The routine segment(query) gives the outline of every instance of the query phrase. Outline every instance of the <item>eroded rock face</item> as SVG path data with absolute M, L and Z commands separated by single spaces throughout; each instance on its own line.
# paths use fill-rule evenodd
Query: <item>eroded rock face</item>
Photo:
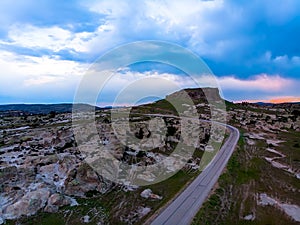
M 51 212 L 49 213 L 57 212 L 59 208 L 59 207 L 69 205 L 71 204 L 71 199 L 61 194 L 55 193 L 50 196 L 48 200 L 48 203 L 44 210 L 46 212 Z
M 85 197 L 87 192 L 92 191 L 101 192 L 99 193 L 104 193 L 110 188 L 111 184 L 111 182 L 106 181 L 100 176 L 88 165 L 84 163 L 83 163 L 76 169 L 75 169 L 69 173 L 67 178 L 65 182 L 65 194 L 73 196 L 81 197 Z
M 24 215 L 24 216 L 28 216 L 33 215 L 39 210 L 43 208 L 46 204 L 48 200 L 48 198 L 50 194 L 49 190 L 45 189 L 40 189 L 35 191 L 29 192 L 23 196 L 20 200 L 4 209 L 3 216 L 6 219 L 16 219 Z
M 83 165 L 83 157 L 76 147 L 75 141 L 72 130 L 70 126 L 55 126 L 48 128 L 43 128 L 38 126 L 32 127 L 28 126 L 23 129 L 7 129 L 3 138 L 2 136 L 4 147 L 0 147 L 0 218 L 3 222 L 7 219 L 17 219 L 23 216 L 35 215 L 38 211 L 57 212 L 60 207 L 67 205 L 78 205 L 77 201 L 66 194 L 68 193 L 73 196 L 85 197 L 86 192 L 95 190 L 100 192 L 104 192 L 109 188 L 104 180 L 89 168 Z M 68 181 L 74 184 L 78 181 L 78 185 L 71 185 Z M 56 123 L 61 122 L 57 119 Z M 67 186 L 67 192 L 65 190 Z
M 76 159 L 76 157 L 68 154 L 64 154 L 64 156 L 62 156 L 58 157 L 56 162 L 47 165 L 41 166 L 38 170 L 39 177 L 45 182 L 53 186 L 55 186 L 57 192 L 62 193 L 64 192 L 64 183 L 69 173 L 74 169 L 75 169 L 78 164 L 78 162 Z
M 20 127 L 16 128 L 16 118 L 0 121 L 0 125 L 5 126 L 5 133 L 0 130 L 0 219 L 17 219 L 23 216 L 35 215 L 39 210 L 52 213 L 58 211 L 60 207 L 67 205 L 77 205 L 76 201 L 73 197 L 85 198 L 100 193 L 105 193 L 111 189 L 113 183 L 104 177 L 117 169 L 113 163 L 107 165 L 103 174 L 99 174 L 84 162 L 88 157 L 86 153 L 78 148 L 73 133 L 71 123 L 71 114 L 63 114 L 50 119 L 45 116 L 33 116 L 23 121 L 19 117 Z M 95 140 L 103 146 L 117 159 L 126 163 L 142 166 L 152 165 L 166 158 L 166 154 L 170 153 L 180 138 L 180 123 L 172 118 L 165 118 L 165 123 L 149 124 L 142 122 L 134 122 L 132 129 L 128 131 L 124 129 L 122 120 L 117 128 L 119 136 L 115 134 L 110 124 L 101 120 L 96 121 L 98 133 L 88 138 L 90 142 Z M 141 149 L 140 144 L 130 140 L 125 147 L 119 140 L 128 136 L 129 131 L 143 144 Z M 154 174 L 150 173 L 138 178 L 150 181 L 155 179 Z M 139 215 L 148 212 L 148 208 L 142 208 L 141 213 L 138 209 L 134 214 Z M 90 144 L 86 146 L 96 157 L 99 152 L 93 149 Z M 172 125 L 172 129 L 162 131 L 165 124 Z M 138 187 L 130 186 L 129 182 L 127 189 L 135 192 Z M 158 152 L 144 151 L 143 148 L 152 149 L 155 147 Z M 149 198 L 162 198 L 150 192 Z M 168 170 L 173 171 L 173 166 L 171 161 L 168 166 Z M 82 132 L 89 132 L 89 127 L 85 127 Z M 166 138 L 161 132 L 168 134 Z M 189 145 L 189 139 L 185 142 Z

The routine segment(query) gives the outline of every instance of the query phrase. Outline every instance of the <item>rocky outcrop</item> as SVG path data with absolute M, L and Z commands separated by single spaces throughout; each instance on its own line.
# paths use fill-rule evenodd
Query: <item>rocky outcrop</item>
M 156 199 L 161 200 L 162 198 L 161 196 L 154 194 L 153 193 L 151 189 L 146 189 L 142 192 L 141 192 L 140 196 L 147 199 L 149 198 L 152 199 Z
M 86 197 L 87 192 L 96 192 L 103 193 L 107 192 L 110 188 L 112 183 L 108 181 L 106 181 L 100 176 L 88 165 L 84 163 L 77 168 L 71 171 L 70 172 L 64 184 L 65 185 L 65 189 L 64 193 L 68 195 L 80 197 Z
M 4 222 L 7 219 L 19 219 L 20 217 L 33 215 L 40 211 L 50 212 L 53 213 L 58 211 L 60 207 L 67 205 L 77 205 L 77 201 L 66 194 L 68 193 L 73 196 L 84 197 L 88 191 L 96 191 L 104 193 L 110 186 L 96 174 L 89 168 L 84 165 L 82 156 L 76 147 L 73 133 L 70 126 L 63 126 L 55 125 L 44 129 L 42 125 L 33 127 L 28 126 L 15 129 L 7 129 L 2 139 L 5 147 L 0 147 L 0 221 Z M 47 121 L 47 116 L 44 118 L 39 117 L 40 123 L 60 124 L 59 116 L 53 119 Z M 60 115 L 63 118 L 62 123 L 66 123 L 69 115 Z
M 2 217 L 6 219 L 16 219 L 22 216 L 28 216 L 33 215 L 39 210 L 43 208 L 46 204 L 48 200 L 48 198 L 50 194 L 49 190 L 45 189 L 40 189 L 35 191 L 29 192 L 22 197 L 22 198 L 13 204 L 4 209 Z
M 52 212 L 57 212 L 61 206 L 71 205 L 72 201 L 71 202 L 71 198 L 67 197 L 66 196 L 61 194 L 55 193 L 56 194 L 52 194 L 48 200 L 48 203 L 44 210 L 45 212 L 54 213 Z
M 181 90 L 177 92 L 171 94 L 166 97 L 166 100 L 186 100 L 187 94 L 196 104 L 201 103 L 206 103 L 209 101 L 219 101 L 223 99 L 220 97 L 219 90 L 216 88 L 195 88 L 193 89 L 187 89 Z
M 24 118 L 10 118 L 0 119 L 0 127 L 5 127 L 0 133 L 0 220 L 11 219 L 19 219 L 20 217 L 33 215 L 40 211 L 55 213 L 63 206 L 77 204 L 75 199 L 70 197 L 86 198 L 106 192 L 112 189 L 113 183 L 104 178 L 84 162 L 88 155 L 84 152 L 80 152 L 74 137 L 71 125 L 71 114 L 57 114 L 50 118 L 48 114 L 44 116 L 28 116 Z M 170 153 L 180 138 L 180 122 L 173 118 L 158 119 L 156 123 L 152 119 L 152 124 L 142 123 L 144 116 L 135 121 L 129 131 L 125 130 L 120 121 L 118 137 L 109 123 L 97 118 L 96 125 L 98 132 L 87 139 L 96 139 L 111 152 L 112 156 L 125 163 L 145 166 L 154 164 L 166 158 L 166 154 Z M 142 145 L 128 139 L 127 147 L 120 141 L 120 137 L 126 138 L 129 132 L 136 139 L 141 141 Z M 131 215 L 140 217 L 148 213 L 150 209 L 142 206 Z M 162 199 L 159 195 L 153 194 L 151 190 L 145 190 L 142 196 L 149 199 Z M 151 181 L 155 179 L 155 174 L 147 173 L 137 179 Z M 134 191 L 138 188 L 129 184 L 123 189 Z M 173 162 L 169 161 L 168 170 L 174 171 Z M 165 128 L 164 124 L 173 126 L 169 129 Z M 112 163 L 112 170 L 108 169 L 108 174 L 115 168 Z M 89 127 L 82 132 L 90 132 Z M 98 152 L 92 149 L 96 157 Z M 163 130 L 164 128 L 166 133 L 166 138 Z M 92 221 L 93 216 L 89 215 Z M 155 152 L 150 151 L 155 148 Z M 102 119 L 108 116 L 104 115 Z

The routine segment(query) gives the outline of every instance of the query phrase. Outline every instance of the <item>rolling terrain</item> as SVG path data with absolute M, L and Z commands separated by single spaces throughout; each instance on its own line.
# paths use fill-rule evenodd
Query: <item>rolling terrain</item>
M 59 105 L 14 105 L 0 107 L 0 174 L 1 186 L 0 199 L 1 205 L 0 220 L 9 224 L 109 224 L 142 224 L 163 208 L 187 188 L 199 174 L 200 159 L 207 148 L 211 125 L 201 122 L 202 132 L 194 154 L 183 168 L 173 176 L 160 183 L 141 187 L 128 184 L 117 184 L 103 178 L 84 163 L 84 156 L 78 151 L 72 128 L 71 104 L 61 104 Z M 192 224 L 297 224 L 299 220 L 299 181 L 300 177 L 299 138 L 300 129 L 299 104 L 293 103 L 263 105 L 243 103 L 235 104 L 225 101 L 227 109 L 227 120 L 229 124 L 239 129 L 240 137 L 237 149 L 229 160 L 228 165 L 215 186 L 212 193 L 194 219 Z M 180 139 L 180 120 L 166 116 L 169 115 L 178 116 L 178 112 L 166 100 L 176 99 L 180 110 L 196 111 L 202 120 L 209 120 L 212 115 L 202 90 L 188 88 L 187 92 L 193 100 L 195 107 L 186 104 L 181 91 L 171 94 L 166 98 L 153 103 L 132 108 L 130 117 L 132 133 L 141 140 L 150 135 L 147 123 L 151 114 L 159 114 L 167 125 L 167 136 L 163 145 L 147 153 L 124 147 L 111 132 L 109 108 L 96 110 L 96 125 L 101 142 L 111 149 L 114 157 L 131 165 L 150 165 L 170 155 Z M 217 100 L 223 101 L 215 90 L 211 90 L 212 96 Z M 32 202 L 29 208 L 28 202 Z

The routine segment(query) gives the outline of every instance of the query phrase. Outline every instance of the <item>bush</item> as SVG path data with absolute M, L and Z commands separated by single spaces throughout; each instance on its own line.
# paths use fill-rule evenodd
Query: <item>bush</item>
M 293 147 L 298 148 L 300 148 L 300 147 L 299 143 L 297 143 L 293 145 Z

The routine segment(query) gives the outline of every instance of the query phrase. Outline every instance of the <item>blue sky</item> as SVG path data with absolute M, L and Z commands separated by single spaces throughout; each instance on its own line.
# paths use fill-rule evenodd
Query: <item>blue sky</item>
M 72 102 L 74 94 L 82 77 L 93 62 L 106 52 L 116 47 L 133 41 L 150 40 L 160 40 L 174 43 L 189 49 L 201 57 L 216 75 L 225 98 L 231 100 L 264 100 L 282 98 L 299 99 L 300 71 L 300 0 L 266 0 L 238 1 L 228 0 L 202 1 L 196 0 L 178 1 L 174 0 L 162 1 L 81 1 L 21 0 L 15 1 L 1 0 L 0 8 L 0 103 L 45 103 Z M 118 75 L 118 79 L 113 80 L 107 88 L 106 98 L 103 104 L 109 104 L 113 99 L 110 89 L 122 88 L 134 80 L 152 72 L 184 84 L 188 84 L 175 69 L 162 66 L 145 64 L 132 66 Z

